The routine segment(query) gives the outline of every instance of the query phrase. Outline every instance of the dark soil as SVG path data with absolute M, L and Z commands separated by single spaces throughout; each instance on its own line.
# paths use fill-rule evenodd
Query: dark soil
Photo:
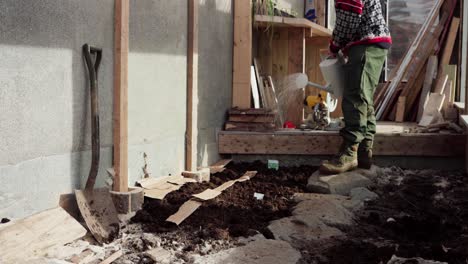
M 143 224 L 144 232 L 156 233 L 162 237 L 168 236 L 173 240 L 181 242 L 185 245 L 184 250 L 188 252 L 198 252 L 200 244 L 207 240 L 229 240 L 230 238 L 243 236 L 247 237 L 261 233 L 268 238 L 272 238 L 272 234 L 266 228 L 271 221 L 291 215 L 291 210 L 295 203 L 292 199 L 293 193 L 306 192 L 307 179 L 317 168 L 305 166 L 289 168 L 281 168 L 277 171 L 267 169 L 265 164 L 258 162 L 250 164 L 229 164 L 225 171 L 212 175 L 210 183 L 192 183 L 184 185 L 180 190 L 171 193 L 162 201 L 150 199 L 146 199 L 142 209 L 131 221 Z M 199 193 L 208 188 L 214 188 L 227 181 L 237 179 L 249 170 L 255 170 L 259 173 L 249 181 L 236 183 L 216 198 L 206 202 L 179 226 L 165 221 L 168 217 L 176 212 L 183 203 L 190 199 L 193 194 Z M 255 192 L 264 194 L 264 200 L 257 200 L 254 196 Z
M 379 194 L 380 198 L 367 204 L 364 210 L 358 214 L 356 225 L 348 233 L 348 239 L 332 245 L 317 263 L 387 263 L 392 255 L 405 258 L 420 257 L 424 259 L 453 263 L 468 263 L 468 177 L 462 173 L 430 171 L 407 171 L 395 169 L 388 175 L 389 181 L 384 184 L 376 185 L 373 191 Z

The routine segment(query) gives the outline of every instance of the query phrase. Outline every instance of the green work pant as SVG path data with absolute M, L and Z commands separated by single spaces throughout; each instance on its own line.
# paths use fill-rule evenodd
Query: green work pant
M 342 108 L 345 122 L 345 126 L 340 132 L 346 144 L 358 144 L 362 142 L 370 145 L 368 147 L 372 147 L 373 138 L 376 131 L 376 121 L 373 101 L 374 93 L 378 83 L 387 54 L 387 50 L 373 45 L 358 45 L 350 48 L 348 55 L 348 62 L 343 66 L 345 69 L 345 85 L 343 95 Z

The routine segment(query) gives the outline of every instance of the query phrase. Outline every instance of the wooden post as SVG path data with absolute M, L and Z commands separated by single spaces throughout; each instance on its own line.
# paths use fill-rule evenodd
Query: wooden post
M 188 0 L 188 32 L 187 55 L 187 105 L 186 128 L 186 146 L 185 169 L 188 171 L 192 171 L 196 166 L 196 137 L 197 126 L 196 109 L 194 109 L 194 100 L 196 100 L 198 92 L 198 0 Z
M 242 108 L 250 108 L 251 104 L 250 75 L 250 70 L 252 59 L 252 23 L 251 0 L 236 0 L 234 3 L 234 30 L 233 53 L 233 85 L 232 87 L 233 91 L 232 106 Z
M 129 40 L 129 0 L 115 0 L 115 23 L 114 78 L 114 114 L 113 119 L 114 125 L 113 129 L 114 157 L 114 164 L 115 176 L 113 190 L 119 192 L 128 192 L 128 62 Z

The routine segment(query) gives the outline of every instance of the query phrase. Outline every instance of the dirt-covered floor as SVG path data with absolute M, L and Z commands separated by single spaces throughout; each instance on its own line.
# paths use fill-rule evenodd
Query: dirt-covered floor
M 278 171 L 268 170 L 264 164 L 260 163 L 253 164 L 231 164 L 223 172 L 212 175 L 210 183 L 190 183 L 183 186 L 180 190 L 170 193 L 163 201 L 150 199 L 146 199 L 142 210 L 132 219 L 132 223 L 140 223 L 144 232 L 154 233 L 166 239 L 168 245 L 173 249 L 183 245 L 183 251 L 199 253 L 203 251 L 203 246 L 206 241 L 221 240 L 233 242 L 235 238 L 253 236 L 260 233 L 267 238 L 274 239 L 270 231 L 266 228 L 272 220 L 290 216 L 292 207 L 296 204 L 292 198 L 294 194 L 306 192 L 307 179 L 317 168 L 304 166 L 293 168 L 283 168 Z M 227 181 L 237 179 L 250 170 L 255 170 L 259 172 L 249 181 L 238 183 L 232 186 L 215 199 L 206 202 L 179 226 L 165 221 L 168 217 L 176 212 L 183 203 L 190 199 L 191 195 L 199 193 L 208 188 L 214 188 Z M 254 193 L 264 194 L 263 200 L 258 200 L 254 197 Z
M 468 178 L 462 173 L 426 170 L 428 171 L 415 171 L 393 168 L 379 178 L 371 190 L 378 194 L 379 198 L 366 204 L 365 208 L 356 214 L 356 223 L 347 233 L 347 238 L 337 242 L 325 253 L 328 263 L 386 263 L 393 254 L 402 257 L 410 258 L 417 257 L 444 262 L 464 264 L 468 263 Z
M 123 250 L 123 255 L 114 264 L 151 263 L 258 263 L 318 263 L 394 264 L 399 263 L 468 263 L 468 179 L 463 172 L 424 170 L 406 170 L 398 168 L 379 168 L 367 174 L 368 189 L 360 188 L 346 196 L 327 194 L 309 194 L 307 186 L 316 168 L 307 166 L 286 168 L 282 167 L 277 171 L 267 169 L 265 164 L 258 162 L 246 164 L 229 164 L 223 172 L 211 175 L 211 183 L 188 183 L 180 189 L 169 194 L 163 201 L 146 198 L 143 208 L 123 227 L 120 237 L 112 243 L 103 247 L 93 246 L 84 239 L 57 251 L 49 257 L 66 261 L 49 263 L 97 263 L 117 250 Z M 175 213 L 184 202 L 208 188 L 214 188 L 227 181 L 238 179 L 247 171 L 258 171 L 257 175 L 248 181 L 236 183 L 214 199 L 203 203 L 199 209 L 178 226 L 165 221 L 167 217 Z M 72 259 L 83 259 L 85 255 L 89 262 L 73 262 Z M 263 200 L 256 200 L 254 193 L 264 194 Z M 63 254 L 68 251 L 80 253 Z M 156 250 L 155 256 L 148 253 Z M 421 259 L 439 262 L 425 262 Z
M 468 263 L 468 178 L 462 172 L 424 171 L 405 170 L 397 168 L 388 168 L 374 180 L 374 184 L 369 189 L 378 195 L 377 199 L 365 202 L 364 207 L 354 213 L 354 221 L 351 226 L 341 227 L 346 236 L 333 237 L 322 241 L 314 241 L 293 246 L 302 254 L 299 263 L 387 263 L 393 255 L 409 258 L 420 258 L 451 263 Z M 305 193 L 308 178 L 316 168 L 306 166 L 291 168 L 282 168 L 278 171 L 269 170 L 261 162 L 251 164 L 230 164 L 224 172 L 212 175 L 210 183 L 201 184 L 191 183 L 168 195 L 164 201 L 146 199 L 144 207 L 132 220 L 129 235 L 141 232 L 155 235 L 157 242 L 142 238 L 142 243 L 138 238 L 127 244 L 129 258 L 135 263 L 153 263 L 143 253 L 150 248 L 159 246 L 177 253 L 177 261 L 181 263 L 193 262 L 192 254 L 207 255 L 244 245 L 243 238 L 260 234 L 269 239 L 276 239 L 267 227 L 271 221 L 290 216 L 296 203 L 293 198 L 294 193 Z M 180 206 L 194 194 L 219 185 L 226 181 L 236 179 L 249 170 L 257 170 L 258 174 L 249 181 L 236 184 L 212 201 L 207 202 L 179 226 L 166 222 L 166 218 L 177 211 Z M 254 196 L 254 192 L 266 194 L 263 200 L 257 200 Z

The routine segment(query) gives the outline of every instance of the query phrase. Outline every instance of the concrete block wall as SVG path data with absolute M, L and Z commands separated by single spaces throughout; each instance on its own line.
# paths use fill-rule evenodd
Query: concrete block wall
M 100 89 L 99 94 L 101 125 L 101 165 L 99 180 L 106 174 L 105 169 L 111 167 L 112 147 L 112 119 L 113 23 L 113 0 L 41 0 L 1 0 L 0 5 L 0 179 L 0 217 L 21 217 L 57 205 L 60 193 L 69 193 L 74 189 L 83 186 L 89 170 L 90 152 L 89 90 L 82 56 L 81 47 L 85 42 L 103 48 L 103 59 L 99 74 Z
M 113 42 L 114 0 L 1 0 L 0 5 L 0 138 L 0 217 L 16 218 L 25 216 L 57 205 L 60 195 L 84 186 L 90 164 L 89 90 L 81 50 L 83 43 L 103 47 L 104 53 L 99 75 L 99 93 L 101 125 L 101 162 L 97 185 L 103 185 L 103 179 L 107 177 L 106 169 L 112 167 Z M 147 156 L 148 171 L 155 177 L 178 173 L 183 170 L 185 156 L 187 19 L 187 0 L 130 0 L 129 109 L 129 161 L 130 185 L 143 176 L 144 152 Z M 222 127 L 226 110 L 230 107 L 232 66 L 232 0 L 200 0 L 200 41 L 199 56 L 198 131 L 197 161 L 198 165 L 206 165 L 217 161 L 216 132 Z
M 187 1 L 179 0 L 174 1 L 156 0 L 130 0 L 130 30 L 129 81 L 129 183 L 132 184 L 144 175 L 142 168 L 145 164 L 144 152 L 147 156 L 148 172 L 154 177 L 180 173 L 184 168 L 186 117 L 187 28 Z
M 222 128 L 226 118 L 226 111 L 231 107 L 232 95 L 232 68 L 233 28 L 232 5 L 232 0 L 200 0 L 199 4 L 199 65 L 198 69 L 199 73 L 198 78 L 198 139 L 197 156 L 198 166 L 204 166 L 212 164 L 220 159 L 217 148 L 217 132 Z

